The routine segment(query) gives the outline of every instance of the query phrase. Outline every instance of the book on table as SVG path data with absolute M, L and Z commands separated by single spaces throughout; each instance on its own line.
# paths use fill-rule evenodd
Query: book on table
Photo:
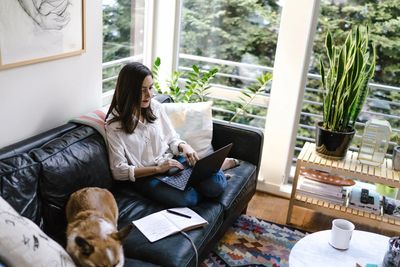
M 185 231 L 204 226 L 208 224 L 208 222 L 198 214 L 194 211 L 186 207 L 181 208 L 173 208 L 161 211 L 154 213 L 132 222 L 142 233 L 150 242 L 154 242 L 166 237 L 182 231 Z
M 297 192 L 305 196 L 308 196 L 313 198 L 317 198 L 324 201 L 328 201 L 337 204 L 343 205 L 346 203 L 347 195 L 347 191 L 344 186 L 340 186 L 329 184 L 323 183 L 313 180 L 307 178 L 302 175 L 299 175 L 297 190 Z
M 305 191 L 309 191 L 311 193 L 317 193 L 340 197 L 347 191 L 345 186 L 338 186 L 334 185 L 326 184 L 312 180 L 309 179 L 301 175 L 299 175 L 298 184 L 298 189 L 301 189 Z
M 298 191 L 301 195 L 306 196 L 324 201 L 327 201 L 333 203 L 333 204 L 346 205 L 347 199 L 347 195 L 343 195 L 343 197 L 339 198 L 334 197 L 325 195 L 320 195 L 312 193 L 306 191 L 302 191 L 298 189 Z

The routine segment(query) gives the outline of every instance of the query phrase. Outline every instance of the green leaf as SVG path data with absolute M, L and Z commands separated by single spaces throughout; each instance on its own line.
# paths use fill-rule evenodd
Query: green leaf
M 264 73 L 259 76 L 256 79 L 258 83 L 245 88 L 241 93 L 244 97 L 239 96 L 239 99 L 243 101 L 243 103 L 239 103 L 240 107 L 231 118 L 230 122 L 236 121 L 235 120 L 239 115 L 243 115 L 243 113 L 247 110 L 249 105 L 250 105 L 257 95 L 261 93 L 264 89 L 266 85 L 272 78 L 272 74 L 270 73 Z
M 322 59 L 320 57 L 320 71 L 322 82 L 322 84 L 324 89 L 326 88 L 325 73 Z
M 154 63 L 155 65 L 159 67 L 161 63 L 161 59 L 158 57 L 157 57 Z
M 329 30 L 326 36 L 325 45 L 327 51 L 327 55 L 330 61 L 331 59 L 332 61 L 333 55 L 333 44 L 332 37 L 330 32 Z
M 246 93 L 248 92 L 242 91 L 241 93 L 246 96 L 246 97 L 251 98 L 250 94 Z
M 334 131 L 346 131 L 349 127 L 353 127 L 360 112 L 365 102 L 368 92 L 368 81 L 373 75 L 375 67 L 376 57 L 374 45 L 372 47 L 373 53 L 371 53 L 368 44 L 368 31 L 361 30 L 361 27 L 356 27 L 355 30 L 348 33 L 344 42 L 336 48 L 333 45 L 333 38 L 329 31 L 326 35 L 325 48 L 329 61 L 329 66 L 326 70 L 321 59 L 319 60 L 322 87 L 324 88 L 323 111 L 323 126 Z

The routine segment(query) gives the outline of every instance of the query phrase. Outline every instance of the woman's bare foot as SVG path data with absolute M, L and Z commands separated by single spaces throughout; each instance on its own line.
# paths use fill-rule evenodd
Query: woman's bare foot
M 237 166 L 240 164 L 239 161 L 239 160 L 232 158 L 226 158 L 223 163 L 221 168 L 223 171 Z

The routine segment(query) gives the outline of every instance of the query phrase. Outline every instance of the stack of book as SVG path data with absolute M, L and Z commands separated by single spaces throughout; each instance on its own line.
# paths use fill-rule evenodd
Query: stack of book
M 335 185 L 324 183 L 317 181 L 309 179 L 301 175 L 299 175 L 298 185 L 297 192 L 300 194 L 311 197 L 319 199 L 333 203 L 342 205 L 346 204 L 347 194 L 347 190 L 342 186 Z

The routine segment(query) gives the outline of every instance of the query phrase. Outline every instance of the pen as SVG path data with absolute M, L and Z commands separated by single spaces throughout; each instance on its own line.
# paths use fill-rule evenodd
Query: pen
M 180 216 L 187 218 L 191 219 L 190 218 L 192 217 L 186 214 L 181 213 L 173 210 L 167 209 L 167 212 Z

